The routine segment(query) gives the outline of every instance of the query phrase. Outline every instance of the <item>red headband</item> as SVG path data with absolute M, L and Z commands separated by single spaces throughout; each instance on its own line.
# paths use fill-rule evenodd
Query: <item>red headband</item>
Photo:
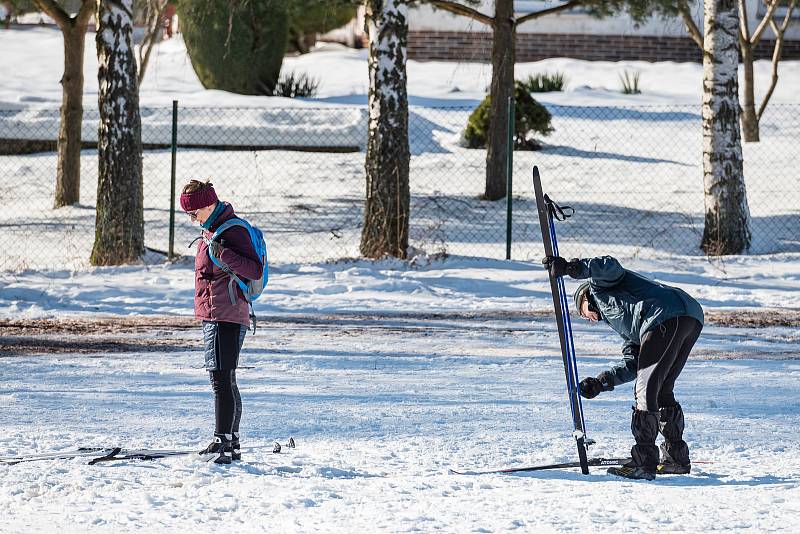
M 218 201 L 216 193 L 213 187 L 206 187 L 190 193 L 183 193 L 180 197 L 180 204 L 182 209 L 187 212 L 192 211 L 209 206 Z

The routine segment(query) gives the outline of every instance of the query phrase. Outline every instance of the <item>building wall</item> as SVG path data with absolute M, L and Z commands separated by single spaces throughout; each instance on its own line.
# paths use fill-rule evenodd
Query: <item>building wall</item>
M 526 33 L 549 34 L 573 34 L 678 37 L 683 37 L 687 35 L 682 19 L 678 17 L 665 19 L 658 17 L 649 19 L 638 25 L 625 13 L 601 19 L 590 16 L 579 9 L 575 9 L 529 21 L 519 26 L 517 30 L 518 34 Z M 467 17 L 457 15 L 438 9 L 433 9 L 430 5 L 423 4 L 409 10 L 409 31 L 449 31 L 472 32 L 490 31 L 487 26 Z M 530 12 L 554 6 L 556 2 L 548 1 L 515 0 L 515 9 L 518 17 Z M 761 18 L 759 14 L 763 8 L 763 2 L 747 2 L 748 19 L 751 32 L 757 26 Z M 800 10 L 795 9 L 795 16 L 785 35 L 786 40 L 800 40 Z M 703 5 L 701 1 L 696 1 L 689 6 L 693 19 L 700 29 L 703 25 Z M 483 0 L 476 10 L 489 16 L 494 15 L 494 0 Z M 764 38 L 770 39 L 774 37 L 771 29 L 767 28 L 764 33 Z
M 516 62 L 536 61 L 553 57 L 567 57 L 586 60 L 620 61 L 625 60 L 695 62 L 702 62 L 702 54 L 699 48 L 689 37 L 621 35 L 599 35 L 556 33 L 518 33 L 516 43 Z M 418 30 L 409 32 L 408 43 L 408 58 L 415 60 L 441 60 L 491 62 L 492 34 L 487 32 L 463 32 Z M 800 41 L 784 41 L 783 59 L 800 59 Z M 774 41 L 761 40 L 755 52 L 757 59 L 769 59 L 772 55 Z

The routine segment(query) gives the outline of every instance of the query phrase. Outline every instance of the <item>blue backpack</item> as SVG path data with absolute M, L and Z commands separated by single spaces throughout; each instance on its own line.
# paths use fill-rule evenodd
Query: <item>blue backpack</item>
M 250 307 L 250 317 L 253 323 L 253 333 L 256 329 L 256 318 L 251 304 L 260 297 L 268 282 L 268 253 L 263 234 L 259 228 L 253 226 L 243 219 L 232 218 L 220 225 L 210 238 L 202 237 L 208 246 L 209 256 L 213 263 L 229 275 L 231 280 L 228 285 L 228 290 L 232 305 L 236 303 L 236 297 L 234 287 L 234 282 L 238 285 Z M 247 230 L 256 253 L 261 262 L 263 269 L 262 278 L 254 280 L 243 280 L 219 258 L 212 253 L 211 243 L 219 238 L 222 233 L 233 226 L 241 226 Z

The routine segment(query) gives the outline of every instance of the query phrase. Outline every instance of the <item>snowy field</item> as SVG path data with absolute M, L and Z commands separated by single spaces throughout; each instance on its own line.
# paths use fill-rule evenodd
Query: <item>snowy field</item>
M 243 532 L 521 532 L 656 531 L 793 532 L 800 507 L 800 444 L 788 435 L 800 414 L 796 393 L 800 364 L 783 351 L 796 349 L 797 328 L 735 329 L 708 326 L 675 391 L 687 412 L 687 440 L 696 463 L 690 476 L 661 476 L 652 483 L 614 479 L 597 467 L 587 477 L 574 470 L 508 475 L 462 476 L 448 473 L 450 468 L 470 469 L 575 460 L 556 332 L 550 318 L 486 316 L 479 319 L 460 316 L 396 318 L 316 315 L 273 319 L 247 342 L 242 369 L 237 373 L 243 398 L 243 463 L 222 467 L 187 458 L 87 466 L 79 459 L 0 466 L 0 496 L 4 532 L 182 532 L 222 527 Z M 152 347 L 128 353 L 59 351 L 4 359 L 0 446 L 7 453 L 66 448 L 82 445 L 182 448 L 205 445 L 209 438 L 212 405 L 206 373 L 201 370 L 196 331 L 146 326 L 125 329 L 125 322 L 73 329 L 74 336 L 54 335 L 85 347 L 111 334 L 117 343 L 138 342 Z M 623 456 L 632 444 L 629 429 L 632 388 L 628 385 L 584 403 L 593 456 Z M 582 372 L 597 373 L 613 358 L 619 343 L 608 331 L 581 323 L 575 326 Z M 284 440 L 295 437 L 297 449 L 277 455 L 270 453 L 272 440 Z
M 710 320 L 675 390 L 687 414 L 687 439 L 696 463 L 690 476 L 660 476 L 653 484 L 612 479 L 599 467 L 588 476 L 569 470 L 513 476 L 461 476 L 448 473 L 450 468 L 470 469 L 575 460 L 558 344 L 544 270 L 530 263 L 455 258 L 409 268 L 397 262 L 348 262 L 275 268 L 266 298 L 255 307 L 261 320 L 257 335 L 247 338 L 239 378 L 243 399 L 244 462 L 228 468 L 186 458 L 89 466 L 79 459 L 0 466 L 0 509 L 4 509 L 4 532 L 132 532 L 137 531 L 182 532 L 234 524 L 241 532 L 379 532 L 461 532 L 660 531 L 793 532 L 800 501 L 800 444 L 787 435 L 800 414 L 797 396 L 800 263 L 796 255 L 732 258 L 723 265 L 691 258 L 679 266 L 652 260 L 625 263 L 698 295 Z M 0 352 L 5 355 L 0 381 L 1 455 L 92 446 L 187 448 L 205 446 L 211 433 L 212 395 L 201 361 L 199 329 L 189 317 L 192 277 L 190 265 L 156 266 L 53 273 L 22 272 L 0 278 Z M 624 456 L 629 449 L 632 388 L 628 384 L 584 404 L 594 456 Z M 580 374 L 596 374 L 617 357 L 620 340 L 605 328 L 574 319 Z M 270 453 L 271 441 L 291 437 L 297 440 L 297 449 L 278 456 Z
M 255 306 L 260 330 L 247 339 L 238 378 L 243 398 L 243 462 L 223 468 L 187 457 L 89 466 L 79 459 L 0 465 L 0 532 L 181 532 L 223 529 L 241 532 L 795 532 L 800 505 L 800 445 L 791 435 L 800 417 L 798 348 L 800 344 L 800 264 L 796 167 L 800 62 L 786 62 L 764 126 L 765 144 L 744 147 L 754 230 L 754 253 L 710 261 L 696 250 L 702 207 L 699 114 L 701 67 L 693 64 L 553 60 L 517 65 L 517 75 L 562 70 L 571 80 L 567 91 L 540 96 L 553 109 L 556 132 L 542 153 L 515 154 L 515 261 L 503 261 L 505 213 L 477 200 L 482 188 L 483 151 L 465 151 L 457 142 L 466 111 L 482 98 L 491 73 L 488 64 L 409 62 L 409 91 L 412 108 L 412 184 L 415 246 L 423 250 L 413 261 L 321 261 L 356 255 L 363 194 L 363 152 L 324 155 L 285 151 L 232 152 L 181 151 L 179 182 L 201 172 L 223 178 L 217 189 L 266 228 L 274 263 L 267 293 Z M 51 211 L 54 155 L 0 156 L 1 245 L 15 263 L 0 273 L 0 456 L 93 446 L 200 449 L 211 437 L 213 409 L 198 327 L 191 318 L 192 264 L 188 257 L 169 265 L 150 252 L 141 265 L 92 269 L 85 264 L 93 235 L 96 155 L 84 151 L 81 205 Z M 675 389 L 687 416 L 686 439 L 696 462 L 689 476 L 660 476 L 654 483 L 613 479 L 597 467 L 586 477 L 574 469 L 516 475 L 458 476 L 448 471 L 576 460 L 557 336 L 529 187 L 530 165 L 539 164 L 547 191 L 579 209 L 574 221 L 559 226 L 565 256 L 614 252 L 624 265 L 696 295 L 709 321 Z M 368 91 L 365 52 L 329 47 L 286 61 L 287 68 L 323 79 L 320 96 L 309 101 L 239 96 L 201 89 L 179 40 L 171 40 L 155 51 L 141 94 L 142 107 L 165 108 L 176 98 L 186 107 L 255 109 L 263 123 L 220 119 L 219 131 L 273 125 L 264 136 L 335 126 L 350 144 Z M 0 30 L 0 109 L 12 110 L 29 129 L 39 109 L 59 107 L 60 37 L 56 30 Z M 630 449 L 630 384 L 584 403 L 592 456 L 625 456 Z M 169 151 L 149 151 L 144 158 L 148 245 L 165 249 Z M 580 375 L 594 375 L 618 357 L 620 341 L 610 330 L 574 319 Z M 96 108 L 96 62 L 92 35 L 87 37 L 85 106 Z M 627 96 L 618 93 L 618 73 L 641 70 L 643 95 Z M 179 219 L 176 247 L 181 253 L 195 230 Z M 297 449 L 272 455 L 272 441 L 297 440 Z M 768 62 L 757 62 L 756 80 L 768 77 Z M 194 132 L 210 126 L 207 120 L 197 120 Z

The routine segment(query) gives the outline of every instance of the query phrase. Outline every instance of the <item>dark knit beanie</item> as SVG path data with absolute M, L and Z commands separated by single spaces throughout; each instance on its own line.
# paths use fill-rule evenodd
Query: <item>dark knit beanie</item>
M 180 204 L 182 209 L 187 212 L 192 211 L 212 205 L 219 200 L 213 187 L 209 186 L 190 193 L 183 193 L 180 197 Z
M 590 284 L 587 280 L 586 282 L 581 283 L 577 289 L 574 294 L 574 300 L 577 312 L 580 312 L 581 302 L 586 295 L 589 291 Z

